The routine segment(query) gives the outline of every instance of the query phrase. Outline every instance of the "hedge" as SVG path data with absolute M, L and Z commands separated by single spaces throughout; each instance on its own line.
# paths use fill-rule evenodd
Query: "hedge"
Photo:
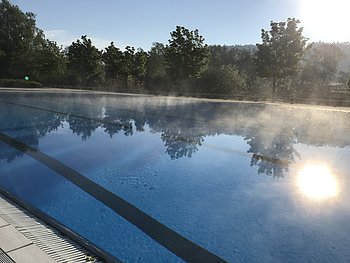
M 6 87 L 23 88 L 40 88 L 42 87 L 41 83 L 33 81 L 29 81 L 20 79 L 0 79 L 0 87 Z

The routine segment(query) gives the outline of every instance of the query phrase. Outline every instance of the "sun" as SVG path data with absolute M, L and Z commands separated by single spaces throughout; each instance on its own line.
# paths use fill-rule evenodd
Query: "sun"
M 338 192 L 338 183 L 336 177 L 332 174 L 327 166 L 320 164 L 310 164 L 305 166 L 299 171 L 297 179 L 297 183 L 302 194 L 307 197 L 316 200 L 322 200 L 337 196 Z
M 336 42 L 343 42 L 350 41 L 349 18 L 350 0 L 301 0 L 301 20 L 304 30 L 305 36 L 310 38 L 313 41 Z

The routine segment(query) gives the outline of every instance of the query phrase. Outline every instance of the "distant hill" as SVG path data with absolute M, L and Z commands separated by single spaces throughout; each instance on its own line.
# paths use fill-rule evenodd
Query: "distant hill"
M 250 44 L 248 45 L 233 45 L 228 47 L 239 49 L 246 50 L 254 51 L 257 50 L 257 49 L 256 45 Z
M 256 45 L 252 44 L 247 44 L 245 45 L 209 45 L 212 47 L 224 47 L 228 50 L 234 49 L 243 50 L 256 51 L 257 49 Z

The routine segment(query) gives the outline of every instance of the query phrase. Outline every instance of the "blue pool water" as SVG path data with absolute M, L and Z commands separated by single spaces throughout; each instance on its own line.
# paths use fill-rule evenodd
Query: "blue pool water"
M 336 108 L 318 108 L 297 106 L 239 103 L 157 97 L 116 95 L 92 93 L 40 92 L 2 92 L 0 96 L 0 132 L 29 146 L 71 168 L 98 185 L 128 202 L 165 226 L 218 257 L 229 262 L 350 262 L 350 174 L 350 111 Z M 127 262 L 182 262 L 183 260 L 146 233 L 90 194 L 44 164 L 0 140 L 0 187 L 10 192 L 49 215 L 118 258 Z

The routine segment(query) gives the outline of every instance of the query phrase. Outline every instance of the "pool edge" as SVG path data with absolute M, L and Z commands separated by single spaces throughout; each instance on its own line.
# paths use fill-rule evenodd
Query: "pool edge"
M 12 205 L 35 221 L 39 221 L 43 226 L 55 232 L 53 235 L 57 233 L 61 234 L 60 238 L 66 239 L 67 243 L 72 243 L 76 246 L 77 245 L 79 251 L 79 247 L 93 255 L 92 258 L 98 259 L 101 261 L 91 261 L 94 262 L 114 262 L 118 263 L 123 262 L 117 258 L 100 248 L 96 245 L 68 228 L 40 210 L 33 207 L 29 204 L 26 203 L 19 198 L 13 194 L 0 187 L 0 197 L 5 197 L 1 199 L 3 199 L 11 205 Z M 86 257 L 87 262 L 90 260 Z

